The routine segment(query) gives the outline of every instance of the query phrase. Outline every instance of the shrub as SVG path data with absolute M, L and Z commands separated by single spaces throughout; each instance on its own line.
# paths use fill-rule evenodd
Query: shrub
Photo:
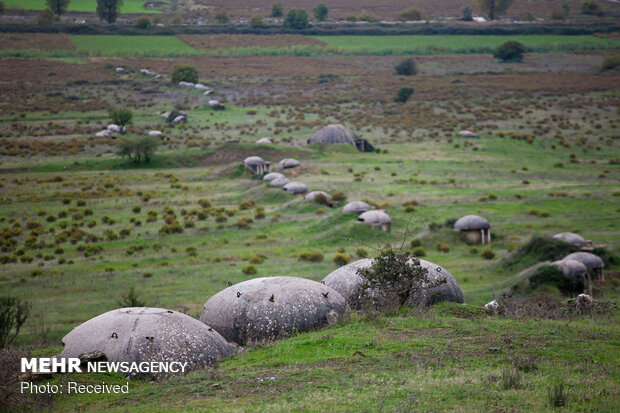
M 112 122 L 113 123 L 118 125 L 122 127 L 131 124 L 133 117 L 133 113 L 131 109 L 127 108 L 116 108 L 109 111 L 109 116 Z
M 250 258 L 249 262 L 252 264 L 261 264 L 267 257 L 263 254 L 256 254 Z
M 120 8 L 122 4 L 123 0 L 97 0 L 97 7 L 96 12 L 100 19 L 112 23 L 116 21 L 120 12 Z
M 46 3 L 49 9 L 55 14 L 60 16 L 61 15 L 65 13 L 69 4 L 69 0 L 46 0 Z M 1 10 L 3 8 L 1 7 L 0 7 Z
M 276 3 L 272 5 L 271 13 L 271 17 L 277 18 L 278 17 L 282 17 L 283 15 L 283 7 L 282 3 Z
M 183 20 L 181 16 L 177 14 L 172 18 L 171 23 L 173 25 L 177 25 L 175 26 L 181 25 L 183 24 Z
M 263 28 L 267 26 L 262 16 L 258 15 L 254 15 L 250 20 L 250 24 L 249 22 L 250 27 L 255 28 Z
M 332 198 L 332 200 L 337 202 L 344 201 L 347 199 L 346 195 L 344 192 L 340 191 L 337 191 L 331 194 Z
M 362 248 L 358 248 L 356 251 L 356 253 L 357 257 L 362 258 L 367 258 L 368 256 L 368 252 L 366 249 Z
M 302 261 L 313 262 L 318 262 L 322 261 L 324 257 L 322 253 L 321 252 L 303 251 L 299 254 L 298 259 Z
M 196 247 L 187 247 L 185 251 L 190 257 L 196 257 L 197 255 L 197 251 Z
M 549 260 L 554 261 L 560 259 L 569 254 L 578 250 L 578 248 L 572 245 L 551 237 L 534 236 L 513 255 L 505 264 L 507 266 L 511 266 L 520 263 L 525 257 L 531 257 L 532 261 L 540 262 Z
M 423 247 L 419 246 L 420 247 L 417 247 L 412 250 L 412 254 L 417 257 L 421 257 L 426 256 L 425 250 Z
M 230 18 L 227 12 L 226 11 L 222 11 L 215 14 L 214 18 L 218 23 L 222 24 L 226 24 L 230 22 Z
M 1 0 L 0 2 L 0 15 L 5 13 L 5 6 L 3 2 Z
M 413 248 L 419 247 L 422 246 L 422 241 L 419 239 L 413 239 L 410 243 L 410 247 Z
M 397 64 L 394 68 L 397 74 L 400 75 L 407 76 L 416 75 L 417 73 L 417 67 L 413 59 L 409 58 L 404 60 Z
M 544 284 L 556 286 L 560 292 L 565 295 L 574 295 L 583 292 L 584 288 L 584 284 L 582 279 L 578 278 L 565 277 L 559 268 L 549 265 L 542 265 L 529 278 L 529 284 L 531 289 L 534 290 Z
M 140 29 L 144 29 L 144 30 L 148 29 L 152 27 L 152 23 L 150 19 L 146 16 L 142 16 L 135 20 L 134 26 Z
M 350 256 L 345 253 L 339 252 L 333 257 L 333 262 L 339 265 L 339 266 L 343 266 L 349 263 L 350 259 Z
M 427 269 L 423 268 L 417 258 L 411 258 L 408 252 L 388 245 L 383 248 L 378 256 L 373 259 L 371 266 L 358 269 L 357 273 L 362 276 L 365 280 L 361 287 L 364 294 L 379 290 L 383 292 L 389 297 L 393 296 L 397 297 L 400 305 L 404 304 L 410 296 L 414 295 L 424 288 L 434 288 L 446 280 L 439 280 L 436 282 L 428 278 L 428 273 Z
M 325 3 L 321 3 L 314 7 L 313 10 L 313 14 L 316 20 L 320 21 L 324 21 L 327 19 L 329 12 L 329 8 L 327 4 Z
M 592 1 L 589 0 L 585 1 L 581 4 L 581 13 L 587 15 L 591 15 L 600 16 L 604 14 L 604 11 L 601 6 L 597 1 L 592 0 Z
M 284 20 L 283 25 L 285 28 L 293 30 L 301 30 L 307 28 L 309 25 L 308 15 L 306 11 L 302 9 L 291 9 L 287 14 Z
M 523 60 L 523 55 L 526 51 L 525 47 L 522 43 L 515 41 L 508 41 L 494 49 L 493 56 L 498 59 L 504 62 L 513 61 L 519 62 Z
M 0 349 L 7 347 L 17 336 L 22 326 L 30 314 L 31 306 L 30 302 L 11 296 L 0 297 Z
M 404 104 L 405 103 L 406 103 L 414 92 L 414 88 L 405 87 L 399 89 L 395 98 L 394 99 L 395 102 Z
M 485 259 L 490 260 L 494 258 L 495 257 L 495 253 L 494 252 L 490 247 L 487 247 L 482 251 L 481 256 Z
M 473 20 L 472 15 L 472 11 L 473 13 L 472 7 L 468 6 L 463 6 L 460 8 L 461 16 L 461 20 L 464 21 L 471 21 Z
M 360 21 L 363 21 L 371 23 L 380 21 L 379 20 L 379 19 L 376 15 L 369 13 L 364 13 L 360 15 L 356 18 Z
M 198 71 L 195 66 L 187 64 L 181 64 L 175 66 L 171 75 L 171 83 L 176 84 L 182 81 L 194 83 L 198 83 L 199 77 Z
M 51 25 L 54 23 L 54 16 L 53 12 L 49 9 L 44 9 L 38 14 L 37 19 L 37 23 L 42 26 L 46 26 Z
M 419 21 L 423 19 L 423 17 L 422 12 L 418 9 L 414 7 L 410 7 L 399 12 L 397 16 L 397 19 L 401 21 Z
M 136 291 L 134 286 L 130 286 L 122 293 L 120 299 L 116 301 L 119 307 L 145 307 L 147 302 L 140 298 L 140 294 Z
M 256 267 L 252 265 L 249 265 L 242 268 L 243 275 L 244 274 L 249 275 L 258 273 Z
M 239 210 L 248 210 L 253 208 L 254 206 L 254 201 L 252 200 L 244 200 L 239 203 Z
M 620 56 L 607 56 L 609 57 L 605 57 L 601 65 L 601 70 L 606 71 L 604 70 L 608 70 L 617 69 L 620 65 Z

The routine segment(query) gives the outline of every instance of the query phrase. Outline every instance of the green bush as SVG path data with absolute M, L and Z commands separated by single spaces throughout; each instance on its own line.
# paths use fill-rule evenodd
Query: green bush
M 267 26 L 262 16 L 258 15 L 256 15 L 251 18 L 249 25 L 253 28 L 263 28 Z
M 404 60 L 397 64 L 394 68 L 397 74 L 400 75 L 407 76 L 416 75 L 417 73 L 417 67 L 413 59 L 411 58 L 407 58 L 409 59 Z
M 243 275 L 244 274 L 249 275 L 258 273 L 256 267 L 252 265 L 249 265 L 242 268 Z
M 357 20 L 362 21 L 368 22 L 370 23 L 379 22 L 379 18 L 375 15 L 370 13 L 363 13 L 357 17 Z
M 171 77 L 171 83 L 176 84 L 182 81 L 194 83 L 198 83 L 199 79 L 198 69 L 195 66 L 187 64 L 181 64 L 175 66 L 172 72 Z
M 146 16 L 141 16 L 134 22 L 134 26 L 138 28 L 143 30 L 148 29 L 152 27 L 152 23 L 150 19 Z
M 109 111 L 109 116 L 112 122 L 113 123 L 122 127 L 131 124 L 133 119 L 133 111 L 128 108 L 116 108 Z
M 483 258 L 489 260 L 493 259 L 495 257 L 495 253 L 494 252 L 490 247 L 487 247 L 482 251 L 481 256 Z
M 148 136 L 130 140 L 123 140 L 119 146 L 117 153 L 118 156 L 122 157 L 126 157 L 136 163 L 149 163 L 156 151 L 160 143 L 158 138 L 150 136 Z
M 55 14 L 60 16 L 66 12 L 68 6 L 70 1 L 68 0 L 46 0 L 46 4 L 51 11 Z M 1 10 L 3 8 L 1 7 L 0 7 Z
M 117 302 L 118 306 L 123 308 L 128 307 L 145 307 L 146 303 L 142 298 L 141 300 L 140 294 L 136 291 L 134 286 L 130 286 L 122 293 L 120 298 Z
M 320 252 L 307 251 L 303 251 L 299 254 L 298 259 L 301 261 L 314 262 L 318 262 L 322 261 L 324 257 L 322 253 Z
M 404 87 L 399 89 L 395 98 L 394 99 L 395 102 L 403 104 L 407 102 L 414 92 L 414 88 Z
M 0 1 L 0 15 L 4 14 L 6 9 L 5 8 L 4 2 Z
M 583 292 L 584 288 L 584 283 L 581 278 L 567 277 L 556 267 L 549 265 L 542 265 L 529 278 L 529 283 L 531 290 L 536 290 L 539 286 L 547 284 L 548 285 L 552 285 L 558 288 L 561 293 L 567 295 L 574 295 Z
M 460 8 L 461 16 L 461 20 L 464 21 L 472 21 L 473 19 L 472 14 L 473 12 L 472 7 L 468 6 L 463 6 Z
M 293 30 L 301 30 L 306 28 L 309 26 L 309 22 L 308 15 L 306 11 L 302 9 L 291 9 L 287 14 L 284 20 L 283 25 L 285 28 Z
M 349 263 L 350 261 L 350 256 L 345 253 L 339 252 L 333 257 L 333 262 L 339 265 L 339 266 L 343 266 Z
M 422 257 L 426 256 L 426 253 L 424 248 L 420 246 L 419 247 L 415 247 L 412 251 L 412 254 L 417 257 Z
M 116 21 L 120 12 L 120 8 L 124 0 L 97 0 L 97 7 L 96 12 L 100 19 L 112 23 Z
M 504 265 L 509 267 L 524 261 L 524 259 L 529 258 L 528 262 L 553 261 L 561 259 L 567 255 L 580 249 L 572 245 L 551 237 L 534 236 L 513 255 L 512 255 L 510 259 L 506 260 Z
M 397 19 L 401 21 L 418 21 L 423 20 L 423 16 L 422 12 L 418 9 L 414 7 L 410 7 L 399 12 L 397 16 Z
M 329 12 L 329 8 L 327 4 L 325 3 L 321 3 L 314 7 L 313 10 L 313 14 L 316 20 L 320 21 L 324 21 L 327 19 Z
M 51 25 L 55 22 L 54 13 L 49 9 L 43 9 L 37 16 L 37 23 L 41 26 L 46 26 Z
M 282 3 L 276 3 L 272 5 L 271 13 L 271 17 L 277 18 L 278 17 L 282 17 L 283 15 L 283 7 Z
M 514 61 L 519 62 L 523 60 L 523 55 L 526 51 L 525 47 L 522 43 L 515 41 L 508 41 L 494 49 L 493 56 L 498 59 L 504 62 Z
M 446 252 L 446 253 L 450 251 L 450 247 L 448 244 L 440 242 L 438 242 L 436 246 L 437 250 L 440 252 Z

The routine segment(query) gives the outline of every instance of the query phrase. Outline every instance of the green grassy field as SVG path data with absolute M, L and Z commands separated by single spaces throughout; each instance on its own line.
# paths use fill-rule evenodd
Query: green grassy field
M 45 0 L 4 0 L 4 3 L 7 8 L 23 8 L 27 10 L 44 10 L 47 6 Z M 143 8 L 145 1 L 141 0 L 124 0 L 123 4 L 121 7 L 121 13 L 161 13 L 157 10 L 151 10 Z M 68 7 L 68 11 L 79 12 L 96 12 L 97 3 L 96 0 L 71 0 Z
M 490 53 L 494 48 L 507 41 L 517 41 L 523 43 L 530 52 L 562 52 L 580 50 L 618 49 L 620 42 L 588 35 L 567 36 L 549 35 L 448 35 L 414 36 L 312 36 L 326 43 L 331 47 L 342 51 L 346 54 L 373 55 L 414 54 Z
M 90 54 L 115 55 L 122 55 L 126 54 L 133 55 L 147 55 L 152 53 L 187 54 L 191 54 L 196 51 L 190 46 L 184 43 L 174 36 L 150 36 L 146 35 L 140 36 L 100 35 L 71 35 L 70 38 L 79 51 L 86 51 Z

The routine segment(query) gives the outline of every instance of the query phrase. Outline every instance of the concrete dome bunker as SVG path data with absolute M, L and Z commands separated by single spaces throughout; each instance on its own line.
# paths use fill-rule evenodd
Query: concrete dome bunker
M 460 237 L 468 243 L 471 244 L 480 244 L 485 245 L 491 243 L 491 235 L 490 224 L 485 218 L 475 215 L 467 215 L 457 220 L 454 225 L 454 230 L 458 232 Z
M 172 361 L 189 363 L 186 371 L 215 365 L 217 361 L 233 354 L 234 348 L 222 336 L 209 326 L 187 315 L 167 309 L 143 307 L 131 307 L 113 310 L 92 318 L 76 327 L 62 338 L 63 349 L 59 357 L 78 357 L 83 354 L 98 351 L 103 352 L 109 361 L 128 362 L 157 362 Z
M 320 328 L 332 320 L 343 315 L 347 307 L 345 299 L 336 291 L 329 287 L 315 281 L 296 277 L 279 276 L 258 278 L 242 282 L 227 288 L 212 296 L 205 304 L 200 320 L 211 326 L 228 340 L 242 345 L 248 342 L 276 339 L 283 335 Z

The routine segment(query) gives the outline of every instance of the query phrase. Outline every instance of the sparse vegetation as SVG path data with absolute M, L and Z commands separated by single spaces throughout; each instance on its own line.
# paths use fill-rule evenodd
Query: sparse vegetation
M 514 41 L 510 41 L 503 44 L 499 46 L 494 50 L 493 55 L 495 58 L 499 59 L 504 62 L 519 62 L 523 60 L 523 55 L 526 51 L 525 47 L 522 43 Z

